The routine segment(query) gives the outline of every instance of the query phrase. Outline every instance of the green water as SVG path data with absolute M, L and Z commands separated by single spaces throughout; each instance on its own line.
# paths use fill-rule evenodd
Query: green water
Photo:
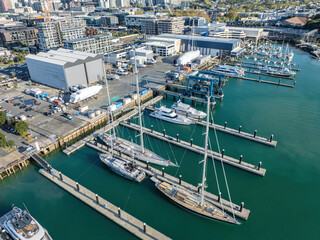
M 216 123 L 222 124 L 227 120 L 228 126 L 238 128 L 241 124 L 244 131 L 253 132 L 256 128 L 259 135 L 268 137 L 273 133 L 278 143 L 276 149 L 218 132 L 220 146 L 226 150 L 225 154 L 237 158 L 242 154 L 244 161 L 256 164 L 260 161 L 267 170 L 265 178 L 260 177 L 226 165 L 227 176 L 233 202 L 240 204 L 243 200 L 251 212 L 248 221 L 241 221 L 240 227 L 207 220 L 187 212 L 172 204 L 157 191 L 152 182 L 148 179 L 139 184 L 135 184 L 111 172 L 100 163 L 97 152 L 89 148 L 85 147 L 68 157 L 58 151 L 52 153 L 45 157 L 52 166 L 126 211 L 174 239 L 318 239 L 318 216 L 320 209 L 318 202 L 320 194 L 320 162 L 317 158 L 320 154 L 319 141 L 320 131 L 318 125 L 320 121 L 320 63 L 310 58 L 308 54 L 295 49 L 294 61 L 302 70 L 297 77 L 297 85 L 294 89 L 241 80 L 230 79 L 224 88 L 225 100 L 217 103 L 214 112 Z M 132 235 L 41 176 L 36 165 L 31 166 L 0 182 L 0 214 L 5 213 L 13 203 L 20 207 L 25 203 L 31 213 L 42 225 L 46 227 L 54 239 L 134 239 Z M 165 170 L 171 174 L 177 176 L 181 174 L 184 180 L 195 185 L 200 181 L 201 167 L 198 163 L 201 159 L 199 155 L 145 136 L 146 146 L 162 156 L 181 163 L 179 169 L 171 168 Z M 144 118 L 146 126 L 154 125 L 154 129 L 161 131 L 166 128 L 167 134 L 174 136 L 179 133 L 181 139 L 188 140 L 193 137 L 195 144 L 203 144 L 203 128 L 196 126 L 179 126 L 149 118 L 146 111 Z M 212 163 L 208 164 L 208 191 L 217 194 L 217 188 Z M 137 133 L 119 126 L 118 131 L 120 136 L 136 141 Z M 220 162 L 216 163 L 223 198 L 227 198 Z M 213 133 L 211 130 L 211 143 L 215 142 Z M 170 106 L 171 100 L 161 102 Z

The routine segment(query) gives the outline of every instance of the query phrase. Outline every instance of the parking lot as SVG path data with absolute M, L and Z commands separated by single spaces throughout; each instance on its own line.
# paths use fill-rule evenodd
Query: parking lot
M 28 78 L 27 64 L 25 63 L 22 63 L 18 64 L 14 64 L 10 66 L 6 67 L 2 67 L 0 68 L 0 72 L 2 75 L 7 75 L 10 77 L 14 77 L 14 76 L 20 79 L 24 79 L 23 80 Z M 1 76 L 3 77 L 5 76 Z

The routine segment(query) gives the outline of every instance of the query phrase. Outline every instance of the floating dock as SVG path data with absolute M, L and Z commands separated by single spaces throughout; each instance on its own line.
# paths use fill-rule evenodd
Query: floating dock
M 279 68 L 277 69 L 284 67 L 282 66 L 274 65 L 270 65 L 264 64 L 266 65 L 260 65 L 256 63 L 246 62 L 236 61 L 236 63 L 251 65 L 255 66 L 259 66 L 263 67 L 264 66 L 274 68 Z M 301 70 L 296 68 L 292 68 L 289 66 L 285 66 L 288 67 L 293 71 L 299 71 Z
M 274 136 L 272 134 L 270 138 L 271 139 L 269 139 L 262 137 L 256 135 L 257 131 L 253 134 L 248 133 L 241 131 L 241 125 L 238 130 L 227 127 L 227 123 L 225 123 L 225 127 L 217 124 L 210 123 L 209 126 L 211 129 L 215 129 L 214 128 L 218 131 L 222 132 L 239 137 L 252 141 L 269 146 L 276 147 L 277 143 L 278 142 L 273 140 Z M 177 114 L 179 115 L 187 117 L 192 120 L 193 120 L 195 124 L 206 127 L 206 122 L 201 119 L 196 119 L 185 115 Z M 155 111 L 157 108 L 152 106 L 148 106 L 146 109 L 151 111 Z
M 265 176 L 266 170 L 260 166 L 262 164 L 260 161 L 258 166 L 248 163 L 242 161 L 242 157 L 237 159 L 209 150 L 208 153 L 208 157 L 238 168 L 257 175 L 261 176 Z M 204 155 L 204 148 L 193 144 L 192 142 L 189 143 L 178 138 L 173 137 L 169 136 L 164 133 L 157 132 L 153 130 L 143 127 L 143 132 L 148 135 L 175 145 L 189 150 Z M 127 122 L 121 122 L 120 125 L 131 129 L 137 131 L 141 130 L 138 125 Z
M 260 79 L 257 79 L 245 77 L 235 77 L 229 76 L 229 79 L 233 78 L 235 79 L 239 79 L 251 81 L 262 83 L 264 83 L 274 85 L 286 87 L 294 88 L 296 83 L 296 82 L 295 80 L 293 85 L 289 84 L 287 84 L 281 83 L 281 79 L 278 80 L 278 82 L 269 81 Z
M 140 166 L 142 170 L 146 172 L 147 175 L 151 177 L 155 177 L 161 180 L 174 184 L 187 190 L 192 191 L 194 195 L 199 196 L 199 188 L 182 180 L 181 174 L 178 179 L 164 172 L 164 167 L 161 171 L 155 168 L 153 168 L 148 165 L 138 161 L 135 161 L 136 164 Z M 230 213 L 234 212 L 235 216 L 236 216 L 244 220 L 248 219 L 250 212 L 250 210 L 243 207 L 243 202 L 241 206 L 233 203 L 231 205 L 229 201 L 215 195 L 209 192 L 205 191 L 205 198 L 216 206 L 221 208 L 221 202 L 225 211 Z M 105 146 L 101 144 L 96 145 L 91 143 L 87 143 L 86 145 L 100 152 L 105 153 L 109 153 Z M 131 156 L 126 158 L 131 161 Z M 122 157 L 126 157 L 123 155 L 122 153 Z
M 166 240 L 171 239 L 168 237 L 146 224 L 104 199 L 89 190 L 56 170 L 52 168 L 49 172 L 40 168 L 39 172 L 45 177 L 77 198 L 95 210 L 111 220 L 131 233 L 140 239 L 151 240 L 159 239 L 160 240 Z

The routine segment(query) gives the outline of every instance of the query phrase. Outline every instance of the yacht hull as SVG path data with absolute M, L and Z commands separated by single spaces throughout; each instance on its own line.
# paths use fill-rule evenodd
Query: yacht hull
M 161 116 L 159 116 L 155 114 L 154 115 L 154 111 L 152 114 L 151 112 L 149 116 L 165 121 L 172 123 L 178 124 L 181 125 L 191 125 L 193 122 L 191 120 L 187 122 L 176 121 L 172 119 Z

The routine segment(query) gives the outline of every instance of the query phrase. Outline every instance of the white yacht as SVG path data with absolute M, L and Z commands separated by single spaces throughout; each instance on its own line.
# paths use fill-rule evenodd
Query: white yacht
M 193 123 L 192 120 L 182 116 L 179 116 L 172 110 L 163 106 L 161 106 L 161 107 L 154 111 L 155 112 L 150 113 L 150 116 L 163 120 L 169 122 L 184 125 L 189 125 Z
M 220 66 L 211 69 L 211 72 L 222 74 L 227 75 L 225 76 L 238 77 L 243 77 L 245 74 L 245 70 L 242 68 L 238 67 L 234 67 L 226 65 L 218 65 Z
M 114 156 L 107 154 L 100 154 L 99 156 L 101 161 L 106 165 L 113 171 L 118 174 L 126 178 L 137 182 L 141 182 L 145 177 L 145 172 L 141 170 L 139 166 L 136 166 L 134 162 L 128 161 L 122 158 Z
M 296 73 L 295 72 L 288 69 L 289 68 L 284 68 L 282 69 L 277 70 L 275 69 L 269 69 L 269 71 L 267 71 L 267 74 L 273 76 L 287 77 L 291 77 L 296 75 Z
M 124 139 L 118 138 L 114 136 L 114 137 L 106 133 L 102 134 L 98 137 L 104 142 L 104 144 L 110 148 L 114 147 L 113 148 L 115 151 L 120 152 L 128 156 L 137 160 L 159 165 L 164 166 L 175 166 L 177 165 L 173 163 L 169 160 L 166 160 L 159 156 L 153 152 L 147 149 L 142 150 L 141 146 L 139 145 Z
M 23 211 L 17 207 L 13 207 L 13 209 L 9 212 L 0 218 L 0 227 L 4 230 L 5 234 L 10 236 L 14 240 L 52 240 L 46 229 L 43 228 L 27 211 Z
M 179 100 L 171 106 L 171 109 L 176 113 L 181 114 L 195 118 L 202 118 L 206 117 L 207 114 L 201 111 L 195 109 L 190 106 L 190 105 L 183 103 Z

